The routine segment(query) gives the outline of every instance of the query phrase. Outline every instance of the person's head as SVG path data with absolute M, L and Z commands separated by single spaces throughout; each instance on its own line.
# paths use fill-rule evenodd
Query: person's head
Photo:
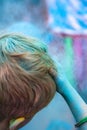
M 54 95 L 56 90 L 56 86 L 54 81 L 52 77 L 49 73 L 49 69 L 51 68 L 55 69 L 55 66 L 53 62 L 48 54 L 46 47 L 42 42 L 33 38 L 28 38 L 24 36 L 16 34 L 7 34 L 0 37 L 0 122 L 1 122 L 6 119 L 12 120 L 21 117 L 23 117 L 31 119 L 34 115 L 37 112 L 47 105 L 50 102 Z

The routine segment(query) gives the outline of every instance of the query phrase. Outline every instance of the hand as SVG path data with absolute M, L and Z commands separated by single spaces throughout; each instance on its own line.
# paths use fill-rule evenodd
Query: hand
M 50 68 L 49 72 L 55 81 L 57 88 L 56 87 L 57 93 L 58 91 L 61 95 L 65 89 L 66 85 L 66 83 L 68 83 L 69 82 L 66 77 L 63 71 L 62 65 L 58 62 L 57 58 L 53 57 L 53 60 L 56 66 L 56 70 L 55 70 L 52 68 Z

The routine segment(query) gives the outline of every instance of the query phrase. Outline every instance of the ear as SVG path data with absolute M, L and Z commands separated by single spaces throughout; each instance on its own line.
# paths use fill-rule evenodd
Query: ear
M 19 117 L 21 118 L 17 118 L 17 119 L 10 122 L 10 125 L 9 130 L 16 130 L 17 126 L 25 120 L 25 118 L 23 117 Z

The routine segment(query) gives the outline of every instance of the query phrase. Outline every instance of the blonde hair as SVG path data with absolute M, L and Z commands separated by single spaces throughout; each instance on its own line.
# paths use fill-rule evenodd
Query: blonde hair
M 28 38 L 24 36 L 16 34 L 7 34 L 0 37 L 0 121 L 5 120 L 3 119 L 9 118 L 9 120 L 18 118 L 19 117 L 32 118 L 34 114 L 44 107 L 50 102 L 54 95 L 56 90 L 56 86 L 54 81 L 52 77 L 49 73 L 49 69 L 51 68 L 55 69 L 55 66 L 52 60 L 49 55 L 48 55 L 46 46 L 41 42 L 40 41 L 33 38 Z

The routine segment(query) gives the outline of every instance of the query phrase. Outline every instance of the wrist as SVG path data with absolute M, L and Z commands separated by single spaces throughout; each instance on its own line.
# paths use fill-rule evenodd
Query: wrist
M 79 121 L 79 122 L 75 124 L 75 127 L 79 127 L 84 126 L 85 123 L 87 123 L 87 116 L 83 118 Z M 87 126 L 86 127 L 87 129 Z

